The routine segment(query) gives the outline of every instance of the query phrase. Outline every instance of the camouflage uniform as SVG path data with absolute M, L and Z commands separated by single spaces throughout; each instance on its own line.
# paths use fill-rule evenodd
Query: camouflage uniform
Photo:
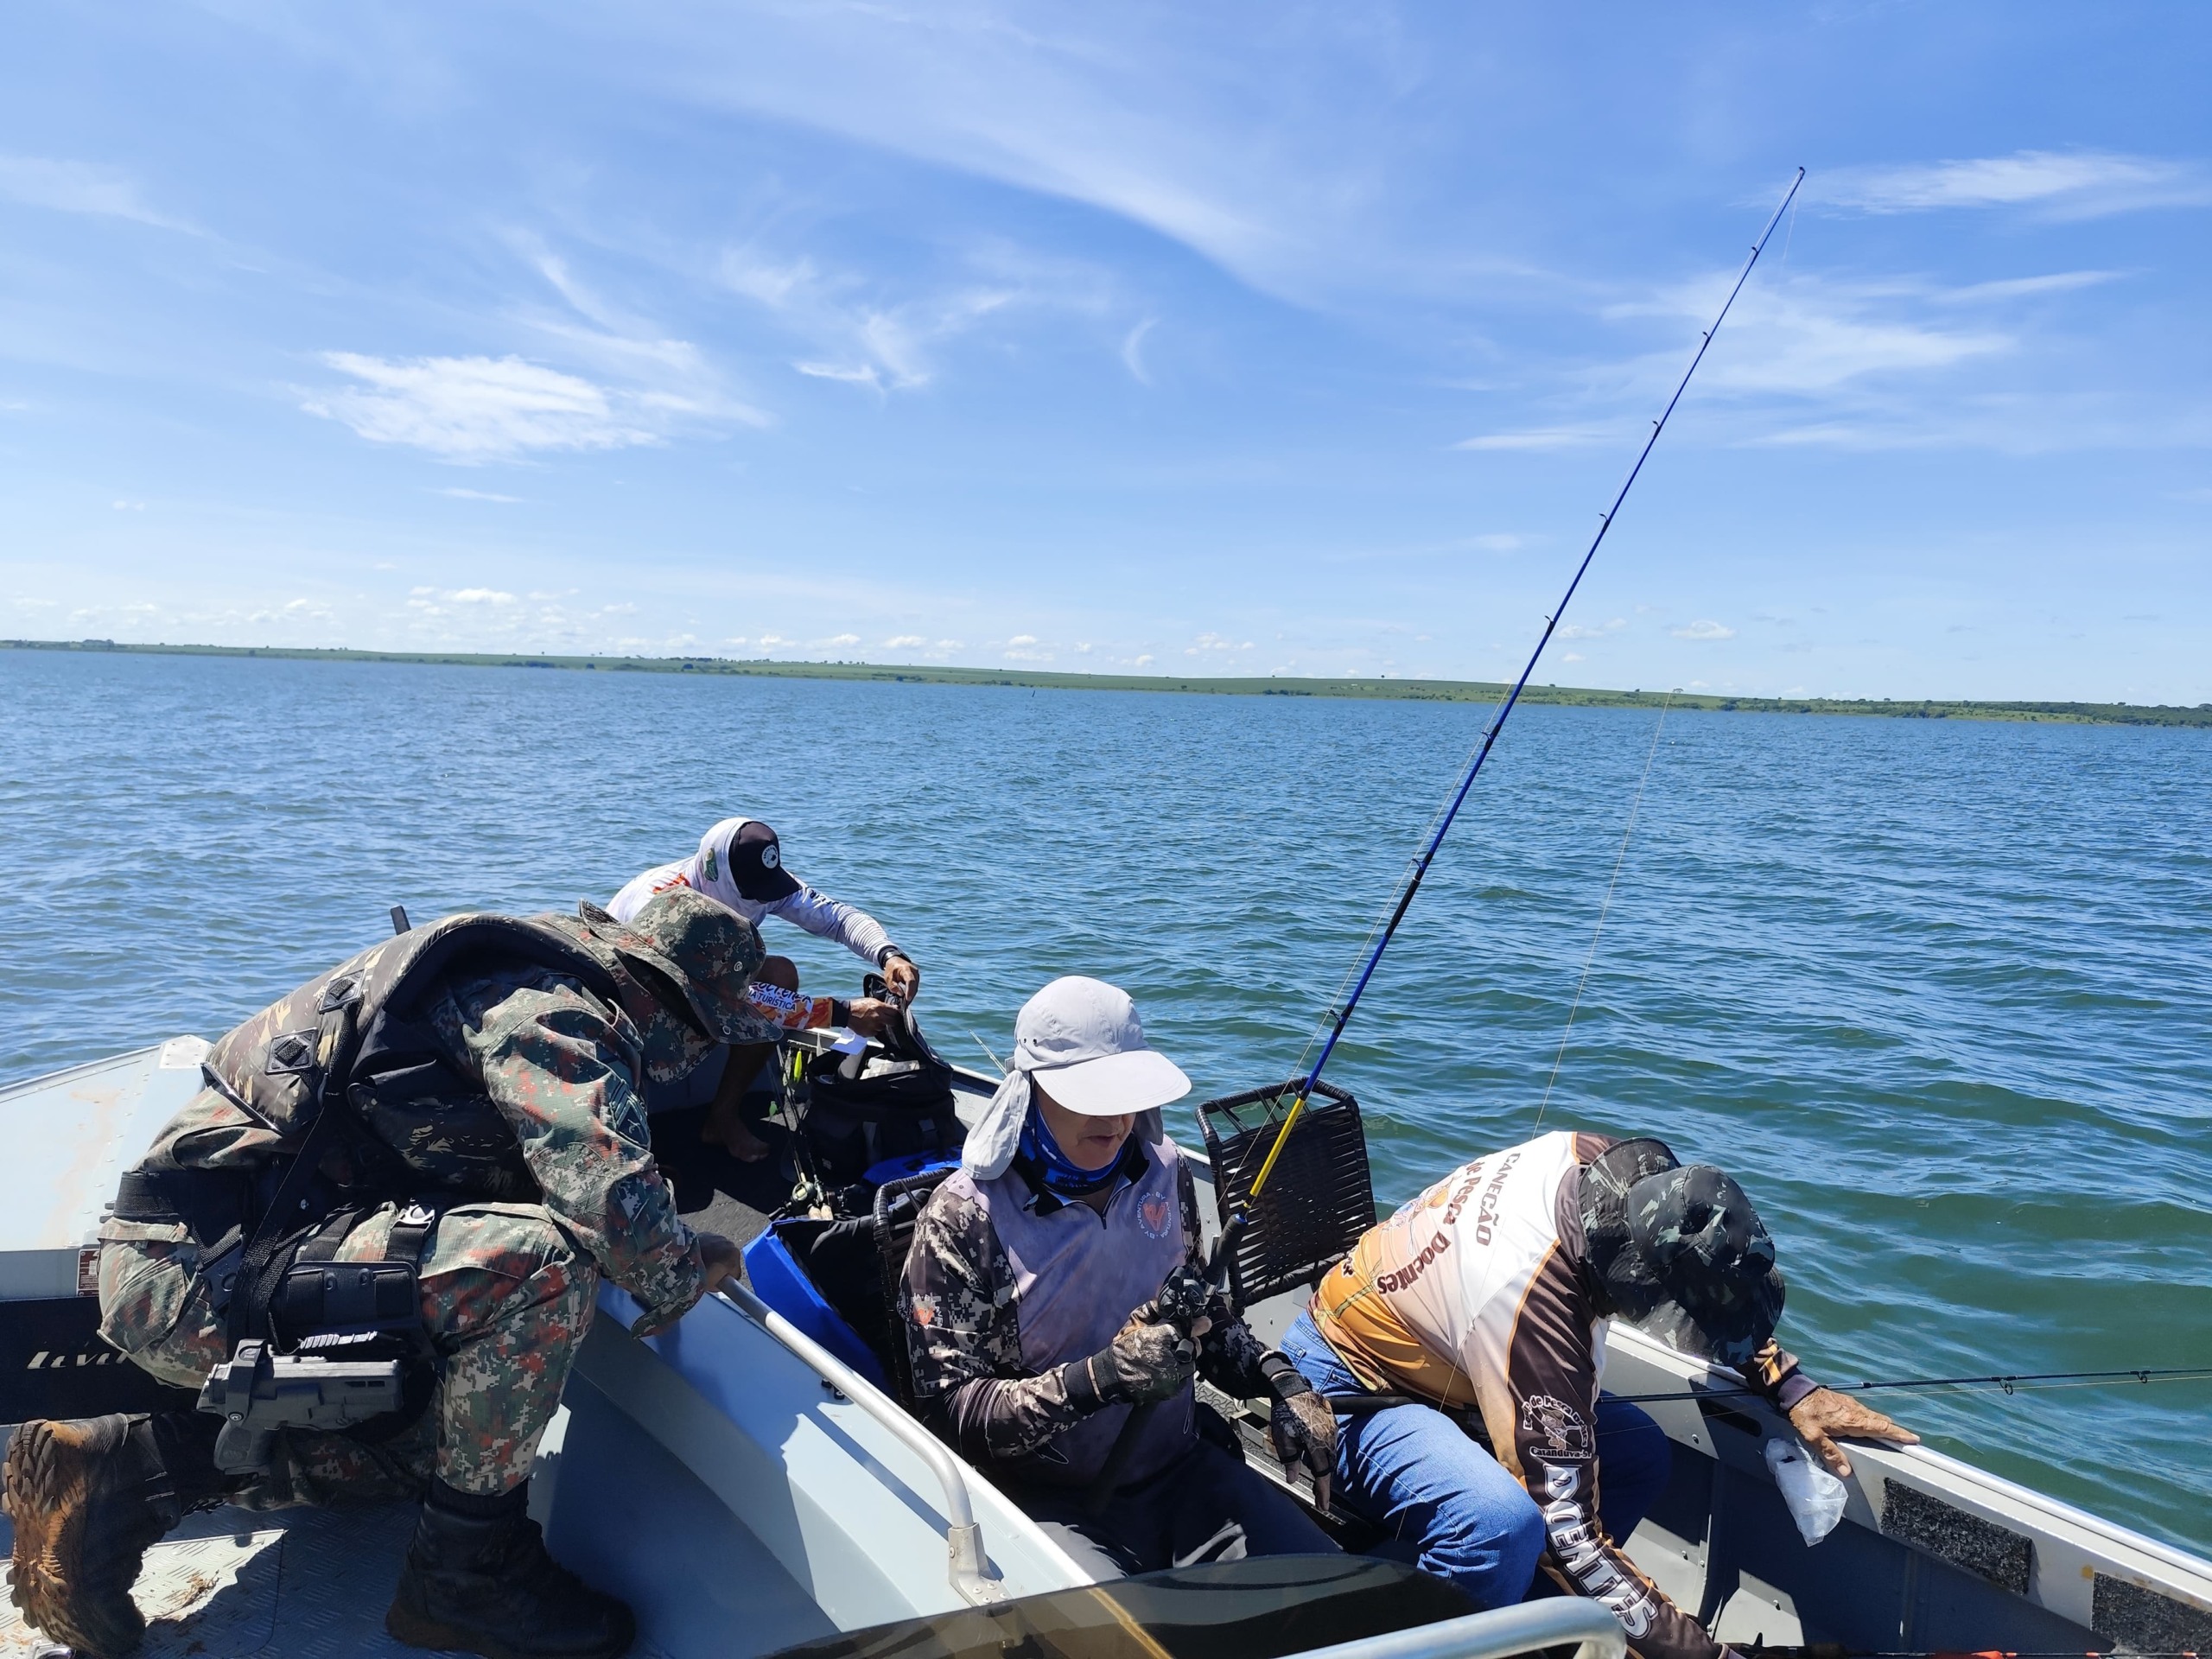
M 681 1316 L 702 1293 L 699 1251 L 654 1163 L 636 1080 L 649 1063 L 637 1024 L 563 973 L 526 966 L 457 978 L 440 987 L 425 1011 L 448 1065 L 480 1085 L 513 1131 L 538 1201 L 468 1200 L 442 1211 L 420 1263 L 423 1320 L 442 1363 L 435 1402 L 421 1423 L 383 1445 L 349 1437 L 293 1435 L 269 1485 L 274 1500 L 392 1496 L 418 1486 L 431 1471 L 461 1492 L 499 1494 L 523 1481 L 577 1344 L 588 1325 L 601 1274 L 637 1298 L 655 1328 Z M 182 1223 L 109 1220 L 101 1230 L 100 1292 L 103 1336 L 164 1382 L 194 1389 L 229 1351 L 226 1323 L 202 1268 L 202 1248 Z M 168 1124 L 139 1167 L 151 1171 L 254 1169 L 291 1150 L 291 1145 L 211 1086 Z M 344 1236 L 338 1260 L 380 1260 L 397 1207 L 389 1203 L 366 1214 Z M 658 1064 L 679 1064 L 682 1049 L 666 1032 Z

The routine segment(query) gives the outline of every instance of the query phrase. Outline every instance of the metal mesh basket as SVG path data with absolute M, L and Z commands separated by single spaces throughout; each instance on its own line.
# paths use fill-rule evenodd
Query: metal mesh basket
M 1243 1208 L 1249 1218 L 1231 1260 L 1230 1282 L 1238 1306 L 1244 1307 L 1294 1287 L 1311 1287 L 1376 1220 L 1361 1112 L 1353 1096 L 1324 1082 L 1317 1086 L 1257 1203 L 1248 1195 L 1299 1083 L 1294 1081 L 1206 1102 L 1197 1109 L 1212 1170 L 1219 1212 L 1224 1220 Z

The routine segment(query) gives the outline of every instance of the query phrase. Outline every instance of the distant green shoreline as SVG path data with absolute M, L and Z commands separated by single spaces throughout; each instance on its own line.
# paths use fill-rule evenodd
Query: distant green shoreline
M 1495 702 L 1508 689 L 1503 683 L 1427 679 L 1144 676 L 698 658 L 378 652 L 338 649 L 118 644 L 106 640 L 54 641 L 6 639 L 0 649 L 277 658 L 594 671 L 678 673 L 1049 689 L 1479 702 Z M 1717 711 L 2212 728 L 2212 702 L 2193 707 L 2067 702 L 1902 701 L 1750 697 L 1678 692 L 1670 698 L 1674 707 Z M 1522 700 L 1566 706 L 1654 708 L 1669 700 L 1660 692 L 1531 685 Z

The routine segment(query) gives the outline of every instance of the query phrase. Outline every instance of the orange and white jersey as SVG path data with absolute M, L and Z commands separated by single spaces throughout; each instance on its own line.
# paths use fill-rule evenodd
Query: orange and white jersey
M 1545 1568 L 1570 1590 L 1601 1601 L 1618 1616 L 1639 1659 L 1715 1659 L 1721 1647 L 1643 1575 L 1605 1534 L 1599 1517 L 1596 1414 L 1606 1325 L 1593 1306 L 1582 1270 L 1584 1247 L 1573 1173 L 1615 1143 L 1605 1136 L 1559 1132 L 1487 1155 L 1456 1170 L 1364 1235 L 1351 1255 L 1321 1280 L 1309 1307 L 1318 1328 L 1350 1369 L 1370 1388 L 1475 1410 L 1494 1455 L 1539 1504 L 1548 1533 Z

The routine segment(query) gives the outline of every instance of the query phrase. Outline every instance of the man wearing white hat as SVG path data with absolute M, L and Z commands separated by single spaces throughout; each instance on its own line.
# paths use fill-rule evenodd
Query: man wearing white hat
M 1192 1174 L 1160 1125 L 1160 1108 L 1188 1092 L 1188 1077 L 1146 1043 L 1135 1006 L 1124 992 L 1095 979 L 1069 976 L 1048 983 L 1020 1011 L 1013 1067 L 965 1142 L 962 1166 L 937 1188 L 918 1221 L 900 1298 L 920 1406 L 937 1430 L 996 1481 L 1099 1579 L 1249 1555 L 1334 1552 L 1335 1545 L 1281 1491 L 1199 1433 L 1194 1373 L 1239 1399 L 1272 1398 L 1274 1447 L 1285 1462 L 1304 1461 L 1323 1483 L 1334 1464 L 1334 1421 L 1324 1402 L 1282 1355 L 1266 1350 L 1219 1298 L 1185 1326 L 1161 1311 L 1160 1295 L 1170 1275 L 1199 1267 L 1199 1225 Z M 1110 1492 L 1097 1489 L 1125 1426 L 1141 1409 Z
M 695 855 L 641 872 L 616 893 L 607 908 L 618 921 L 628 923 L 659 893 L 686 886 L 718 900 L 756 926 L 771 915 L 845 947 L 883 973 L 892 996 L 903 1005 L 918 995 L 919 969 L 874 917 L 854 906 L 830 898 L 794 877 L 784 868 L 779 836 L 765 822 L 740 816 L 721 819 L 703 834 Z M 769 1148 L 742 1122 L 737 1105 L 773 1046 L 766 1044 L 734 1046 L 692 1074 L 692 1092 L 680 1100 L 651 1102 L 654 1110 L 675 1105 L 709 1106 L 701 1138 L 721 1144 L 741 1160 L 754 1161 L 765 1157 Z M 797 966 L 785 956 L 766 957 L 753 981 L 753 997 L 771 1017 L 791 1029 L 847 1024 L 868 1034 L 880 1034 L 894 1010 L 885 1002 L 801 996 Z

